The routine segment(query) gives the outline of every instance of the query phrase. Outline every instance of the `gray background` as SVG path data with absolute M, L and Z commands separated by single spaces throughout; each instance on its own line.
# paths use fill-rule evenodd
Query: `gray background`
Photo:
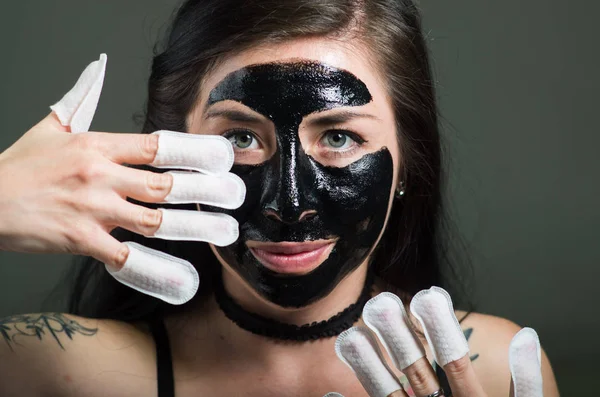
M 595 108 L 600 80 L 596 24 L 600 9 L 599 2 L 577 0 L 421 1 L 436 73 L 444 128 L 452 158 L 451 201 L 457 223 L 466 241 L 475 267 L 476 295 L 479 311 L 506 317 L 520 324 L 535 327 L 552 362 L 563 395 L 591 395 L 593 359 L 600 351 L 598 309 L 594 292 L 599 274 L 600 250 L 597 246 L 596 228 L 600 222 L 597 148 L 600 144 Z M 92 129 L 98 131 L 132 132 L 138 130 L 131 116 L 142 109 L 153 44 L 178 1 L 170 0 L 119 1 L 85 1 L 77 0 L 43 1 L 21 1 L 2 4 L 0 15 L 0 132 L 0 151 L 5 149 L 48 113 L 48 106 L 58 100 L 70 88 L 85 66 L 105 51 L 109 58 L 104 89 Z M 0 252 L 0 316 L 36 311 L 70 258 L 66 255 L 31 255 Z

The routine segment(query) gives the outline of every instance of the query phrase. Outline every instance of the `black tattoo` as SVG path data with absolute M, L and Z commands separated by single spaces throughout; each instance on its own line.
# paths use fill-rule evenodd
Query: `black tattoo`
M 463 332 L 466 339 L 468 341 L 470 337 L 473 332 L 473 328 L 472 327 L 470 328 L 464 329 Z M 432 364 L 433 367 L 436 372 L 439 367 L 441 370 L 441 366 L 434 360 Z M 471 362 L 472 361 L 476 360 L 479 356 L 479 354 L 475 354 L 471 356 L 470 357 Z
M 76 321 L 70 319 L 60 313 L 43 313 L 32 315 L 16 315 L 0 319 L 0 334 L 10 349 L 13 350 L 13 345 L 19 345 L 18 340 L 22 337 L 36 337 L 41 341 L 43 336 L 52 336 L 56 341 L 62 350 L 66 350 L 58 337 L 63 332 L 69 339 L 73 340 L 73 335 L 77 333 L 87 336 L 94 336 L 97 332 L 97 328 L 89 328 L 85 327 Z
M 469 328 L 464 330 L 463 330 L 465 337 L 467 340 L 468 341 L 473 331 L 473 328 Z M 476 360 L 479 356 L 479 354 L 475 354 L 471 356 L 470 359 L 472 361 Z

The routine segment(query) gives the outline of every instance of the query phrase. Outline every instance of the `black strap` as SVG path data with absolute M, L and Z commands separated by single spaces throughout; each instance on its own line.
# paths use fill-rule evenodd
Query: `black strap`
M 439 381 L 441 387 L 444 391 L 444 396 L 449 397 L 453 396 L 449 383 L 447 376 L 444 371 L 442 367 L 436 364 L 435 371 Z
M 151 332 L 155 341 L 156 351 L 157 374 L 158 392 L 158 397 L 175 397 L 174 384 L 174 380 L 172 364 L 171 351 L 167 331 L 161 318 L 149 320 L 149 324 Z

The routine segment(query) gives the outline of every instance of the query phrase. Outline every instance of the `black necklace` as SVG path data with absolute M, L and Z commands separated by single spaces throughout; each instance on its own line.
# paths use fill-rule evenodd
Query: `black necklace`
M 366 281 L 360 296 L 357 301 L 329 319 L 300 326 L 285 323 L 270 319 L 257 314 L 246 311 L 231 298 L 224 288 L 220 274 L 215 286 L 215 298 L 220 308 L 227 317 L 241 328 L 255 334 L 277 339 L 302 341 L 313 340 L 336 336 L 352 326 L 360 317 L 364 306 L 371 296 L 374 279 L 373 271 L 368 271 Z

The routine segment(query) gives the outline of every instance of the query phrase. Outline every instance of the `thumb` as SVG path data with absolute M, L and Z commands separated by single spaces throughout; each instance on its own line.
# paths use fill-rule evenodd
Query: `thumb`
M 541 368 L 541 350 L 538 335 L 532 328 L 522 328 L 513 338 L 509 347 L 509 362 L 511 374 L 511 397 L 543 397 L 543 384 Z
M 34 130 L 39 130 L 48 131 L 46 130 L 65 132 L 71 132 L 71 127 L 68 125 L 63 125 L 57 115 L 53 110 L 43 119 L 34 126 Z
M 67 131 L 64 127 L 70 127 L 70 132 L 74 133 L 87 132 L 90 126 L 96 110 L 103 85 L 107 58 L 106 54 L 101 54 L 99 60 L 90 63 L 85 69 L 72 89 L 58 102 L 50 107 L 61 125 L 60 130 Z M 42 121 L 52 123 L 53 122 L 50 116 Z

